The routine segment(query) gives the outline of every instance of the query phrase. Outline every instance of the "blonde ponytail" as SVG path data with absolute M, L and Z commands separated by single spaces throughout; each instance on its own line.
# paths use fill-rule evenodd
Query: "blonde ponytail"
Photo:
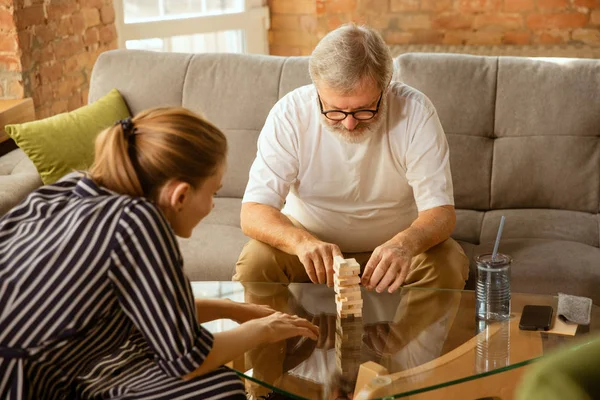
M 95 151 L 95 161 L 89 172 L 92 179 L 98 184 L 118 193 L 139 197 L 143 196 L 152 199 L 156 196 L 158 189 L 172 178 L 186 182 L 195 187 L 201 184 L 203 180 L 214 174 L 219 165 L 225 160 L 227 149 L 226 138 L 220 130 L 206 120 L 184 108 L 156 108 L 142 112 L 130 120 L 120 121 L 100 134 L 96 140 Z

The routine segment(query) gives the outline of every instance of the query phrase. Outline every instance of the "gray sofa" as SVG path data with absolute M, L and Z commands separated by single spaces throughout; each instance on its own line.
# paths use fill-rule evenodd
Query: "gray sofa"
M 454 236 L 470 256 L 491 250 L 501 215 L 507 218 L 500 250 L 514 258 L 512 273 L 514 291 L 555 294 L 559 291 L 592 297 L 596 304 L 600 304 L 600 88 L 600 60 L 555 60 L 416 53 L 401 55 L 395 59 L 396 79 L 404 81 L 427 94 L 437 108 L 449 142 L 458 221 Z M 294 88 L 310 83 L 307 58 L 209 54 L 203 55 L 158 53 L 135 51 L 110 51 L 100 56 L 93 70 L 89 98 L 91 102 L 115 88 L 122 92 L 133 114 L 150 107 L 172 105 L 183 106 L 203 114 L 226 133 L 230 144 L 229 167 L 214 210 L 196 229 L 191 239 L 181 241 L 187 272 L 192 280 L 230 280 L 237 257 L 247 239 L 239 228 L 239 210 L 249 168 L 255 156 L 257 137 L 269 111 L 276 101 Z M 41 182 L 32 164 L 19 149 L 0 158 L 0 214 L 4 213 Z M 473 287 L 474 270 L 472 265 L 468 287 Z

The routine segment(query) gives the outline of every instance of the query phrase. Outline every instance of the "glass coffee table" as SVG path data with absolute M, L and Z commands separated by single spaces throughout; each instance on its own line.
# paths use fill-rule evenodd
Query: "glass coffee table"
M 394 294 L 370 292 L 363 289 L 363 318 L 337 318 L 333 288 L 308 283 L 282 284 L 223 282 L 192 282 L 195 297 L 229 298 L 235 301 L 268 305 L 276 310 L 304 317 L 320 327 L 319 341 L 302 338 L 295 338 L 254 349 L 228 365 L 246 380 L 246 390 L 254 398 L 275 391 L 297 399 L 363 399 L 400 398 L 512 370 L 528 364 L 555 348 L 584 339 L 584 335 L 600 332 L 600 307 L 593 306 L 591 325 L 578 327 L 575 336 L 519 330 L 518 324 L 522 308 L 528 304 L 557 306 L 557 297 L 544 295 L 512 294 L 512 318 L 506 322 L 486 324 L 475 319 L 475 292 L 468 291 L 404 288 Z M 232 321 L 220 320 L 204 324 L 210 331 L 217 332 L 230 329 L 238 324 Z M 553 330 L 562 326 L 561 322 L 554 318 Z

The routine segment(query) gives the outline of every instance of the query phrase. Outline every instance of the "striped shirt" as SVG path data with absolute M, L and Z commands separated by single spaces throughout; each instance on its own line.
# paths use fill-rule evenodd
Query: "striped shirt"
M 198 324 L 191 286 L 183 270 L 183 261 L 173 232 L 160 210 L 148 200 L 121 195 L 99 187 L 89 178 L 72 173 L 55 184 L 40 188 L 0 219 L 0 399 L 123 398 L 147 399 L 230 398 L 245 398 L 243 385 L 234 372 L 224 367 L 192 380 L 184 381 L 180 377 L 198 368 L 212 348 L 213 336 Z

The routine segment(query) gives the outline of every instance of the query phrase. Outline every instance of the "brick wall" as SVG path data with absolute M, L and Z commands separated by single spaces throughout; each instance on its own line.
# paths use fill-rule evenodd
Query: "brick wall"
M 318 40 L 331 30 L 344 23 L 353 21 L 370 25 L 380 31 L 388 44 L 511 45 L 578 43 L 600 47 L 600 0 L 269 0 L 272 22 L 269 37 L 271 54 L 282 55 L 309 55 Z
M 4 76 L 0 98 L 12 98 L 33 97 L 38 119 L 78 108 L 87 102 L 90 74 L 95 61 L 99 54 L 107 50 L 117 48 L 117 36 L 114 24 L 114 11 L 111 0 L 0 0 L 0 26 L 4 26 L 5 15 L 11 14 L 12 20 L 8 35 L 0 33 L 0 79 Z M 2 45 L 4 37 L 14 38 L 15 34 L 18 40 L 10 45 Z M 17 72 L 12 75 L 5 75 L 9 72 Z M 12 48 L 12 52 L 1 52 Z
M 23 98 L 23 93 L 22 78 L 17 29 L 15 22 L 14 9 L 10 0 L 0 0 L 0 98 L 5 97 Z

